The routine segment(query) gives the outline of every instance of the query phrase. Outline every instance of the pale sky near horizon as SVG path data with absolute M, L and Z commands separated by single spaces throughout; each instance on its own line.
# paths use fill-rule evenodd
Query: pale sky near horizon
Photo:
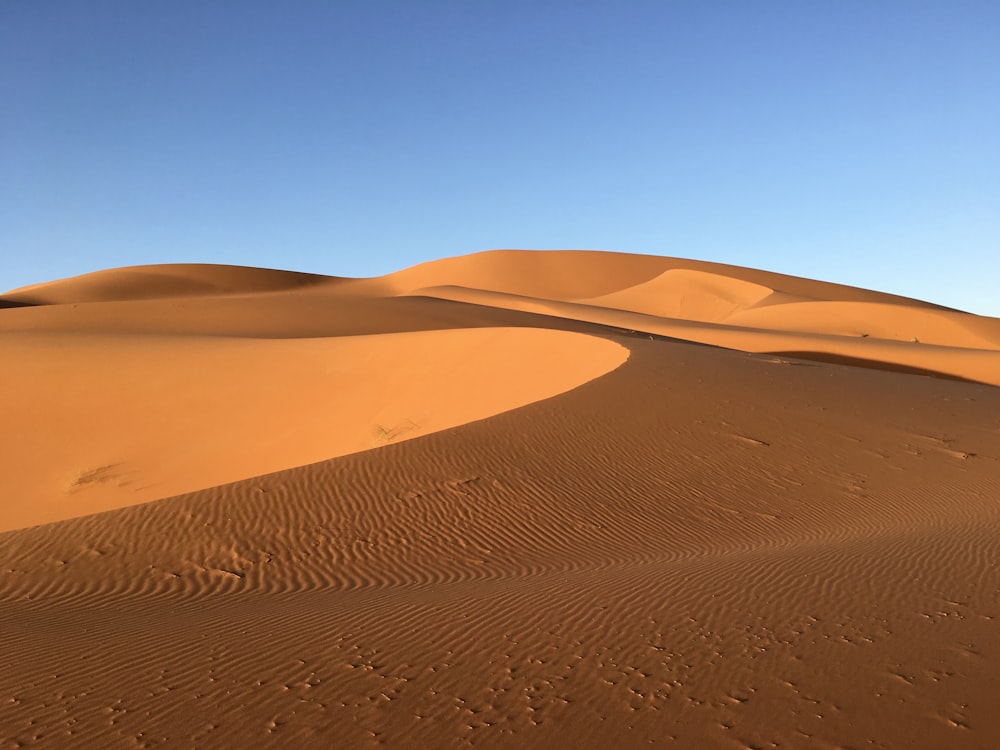
M 1000 317 L 1000 3 L 991 1 L 700 2 L 467 0 L 294 2 L 161 0 L 5 0 L 0 15 L 0 290 L 126 264 L 185 262 L 233 263 L 350 276 L 377 275 L 432 259 L 494 248 L 579 248 L 678 256 L 754 267 L 905 295 Z

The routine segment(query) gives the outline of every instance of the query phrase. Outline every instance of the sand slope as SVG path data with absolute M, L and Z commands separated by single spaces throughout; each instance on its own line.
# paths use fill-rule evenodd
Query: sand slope
M 0 345 L 10 359 L 4 382 L 14 393 L 44 392 L 45 399 L 16 399 L 4 406 L 4 423 L 16 429 L 17 439 L 10 442 L 0 459 L 2 496 L 16 500 L 0 508 L 0 529 L 24 527 L 153 500 L 371 448 L 465 423 L 554 395 L 616 367 L 627 357 L 627 350 L 604 339 L 556 330 L 483 328 L 314 339 L 268 339 L 56 333 L 0 335 Z
M 3 512 L 0 552 L 0 738 L 10 747 L 611 747 L 1000 747 L 1000 721 L 992 707 L 1000 687 L 1000 416 L 999 322 L 874 292 L 714 264 L 605 253 L 517 251 L 452 258 L 372 280 L 347 280 L 225 267 L 167 266 L 104 272 L 3 295 L 0 340 L 5 362 Z

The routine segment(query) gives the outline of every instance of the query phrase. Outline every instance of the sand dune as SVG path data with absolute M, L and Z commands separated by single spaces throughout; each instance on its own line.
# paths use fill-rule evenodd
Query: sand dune
M 0 459 L 2 496 L 19 499 L 0 508 L 0 530 L 39 524 L 153 500 L 314 462 L 445 429 L 549 397 L 611 370 L 627 358 L 627 350 L 606 340 L 569 332 L 533 329 L 490 328 L 356 336 L 327 339 L 242 339 L 60 333 L 0 336 L 0 344 L 10 359 L 4 383 L 15 392 L 45 392 L 44 401 L 18 400 L 6 406 L 5 421 L 17 434 Z
M 243 267 L 217 265 L 177 264 L 112 269 L 16 289 L 3 295 L 3 299 L 26 305 L 42 305 L 151 299 L 211 295 L 222 295 L 274 291 L 287 291 L 323 281 L 330 283 L 329 277 L 302 273 Z
M 697 261 L 606 253 L 499 251 L 434 262 L 376 279 L 357 280 L 219 266 L 162 266 L 113 270 L 30 287 L 0 296 L 0 348 L 4 355 L 0 619 L 5 647 L 0 668 L 0 738 L 10 747 L 613 747 L 1000 747 L 1000 637 L 1000 321 L 872 291 Z

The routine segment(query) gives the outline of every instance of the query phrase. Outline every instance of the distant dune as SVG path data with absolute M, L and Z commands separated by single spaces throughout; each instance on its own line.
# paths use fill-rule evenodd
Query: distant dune
M 671 258 L 582 251 L 494 251 L 427 263 L 379 278 L 353 279 L 231 266 L 169 265 L 114 269 L 0 294 L 0 348 L 3 370 L 0 532 L 0 735 L 5 747 L 369 747 L 1000 748 L 1000 478 L 1000 321 L 873 291 L 731 266 Z

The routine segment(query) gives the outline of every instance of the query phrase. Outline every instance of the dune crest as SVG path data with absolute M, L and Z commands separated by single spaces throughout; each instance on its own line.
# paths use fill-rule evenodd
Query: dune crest
M 32 285 L 7 292 L 1 297 L 5 300 L 26 305 L 44 305 L 137 300 L 195 296 L 240 294 L 290 290 L 321 282 L 330 282 L 330 277 L 304 273 L 245 267 L 204 264 L 176 264 L 144 266 L 105 270 L 61 280 Z
M 797 357 L 828 361 L 832 356 L 870 367 L 915 368 L 924 372 L 1000 385 L 1000 320 L 973 315 L 893 295 L 771 273 L 699 261 L 578 251 L 553 251 L 536 257 L 523 251 L 494 251 L 459 259 L 433 262 L 377 280 L 397 295 L 428 296 L 569 318 L 758 353 L 795 352 Z M 481 267 L 503 270 L 494 282 Z M 897 342 L 907 346 L 876 345 L 869 338 Z M 929 343 L 938 348 L 914 348 Z

